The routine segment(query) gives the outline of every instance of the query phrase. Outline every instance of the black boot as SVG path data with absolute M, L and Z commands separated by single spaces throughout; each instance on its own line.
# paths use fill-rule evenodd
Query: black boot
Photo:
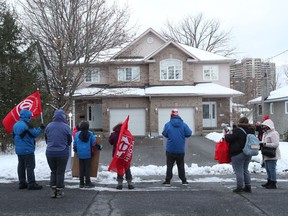
M 50 197 L 52 198 L 56 198 L 56 186 L 52 186 L 51 189 Z
M 251 187 L 251 185 L 245 185 L 244 189 L 242 190 L 245 192 L 251 193 L 252 192 Z
M 270 181 L 270 184 L 265 187 L 267 189 L 277 189 L 276 183 L 278 182 L 276 181 Z
M 64 196 L 64 188 L 56 188 L 56 194 L 55 198 L 63 198 Z
M 261 185 L 262 187 L 266 187 L 270 185 L 271 184 L 271 180 L 267 179 L 267 182 L 266 183 Z

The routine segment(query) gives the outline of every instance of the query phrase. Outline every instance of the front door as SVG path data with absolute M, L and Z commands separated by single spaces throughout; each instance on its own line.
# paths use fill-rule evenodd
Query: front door
M 102 105 L 100 104 L 87 104 L 87 119 L 89 123 L 89 128 L 92 129 L 102 129 Z
M 216 110 L 216 102 L 203 102 L 203 128 L 207 127 L 205 128 L 217 127 Z

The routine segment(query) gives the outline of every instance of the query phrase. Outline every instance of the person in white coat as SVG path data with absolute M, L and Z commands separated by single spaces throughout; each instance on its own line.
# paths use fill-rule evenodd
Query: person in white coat
M 264 132 L 262 140 L 262 143 L 260 144 L 261 148 L 266 147 L 275 148 L 276 152 L 275 157 L 270 157 L 263 155 L 264 157 L 264 162 L 267 175 L 267 183 L 261 185 L 267 189 L 276 189 L 277 177 L 276 172 L 277 160 L 281 158 L 281 156 L 279 147 L 279 143 L 280 137 L 279 139 L 279 134 L 275 129 L 273 121 L 270 119 L 266 119 L 262 124 L 262 128 Z

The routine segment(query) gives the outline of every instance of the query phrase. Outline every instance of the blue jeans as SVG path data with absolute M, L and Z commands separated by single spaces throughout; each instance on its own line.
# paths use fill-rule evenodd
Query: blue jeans
M 250 174 L 248 170 L 248 167 L 252 157 L 250 156 L 245 155 L 244 153 L 241 153 L 237 155 L 232 157 L 231 156 L 232 166 L 236 176 L 237 186 L 237 188 L 243 188 L 243 183 L 248 186 L 251 185 L 251 181 Z
M 64 188 L 64 183 L 65 171 L 69 155 L 64 157 L 47 157 L 47 161 L 51 171 L 50 180 L 50 187 L 55 186 L 58 188 Z
M 265 168 L 267 173 L 268 179 L 272 181 L 276 181 L 277 179 L 276 170 L 277 160 L 265 160 Z
M 34 184 L 35 182 L 35 176 L 34 172 L 35 166 L 35 156 L 33 152 L 32 154 L 22 155 L 17 155 L 18 157 L 18 166 L 17 170 L 18 172 L 19 184 L 21 185 L 25 185 L 27 184 L 26 177 L 26 173 L 27 171 L 27 176 L 28 184 Z

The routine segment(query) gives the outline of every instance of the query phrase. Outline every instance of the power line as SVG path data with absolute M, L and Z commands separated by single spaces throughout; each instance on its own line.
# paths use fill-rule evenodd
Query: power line
M 279 56 L 283 54 L 288 51 L 288 49 L 287 49 L 282 52 L 276 55 L 269 58 L 267 59 L 269 60 Z

